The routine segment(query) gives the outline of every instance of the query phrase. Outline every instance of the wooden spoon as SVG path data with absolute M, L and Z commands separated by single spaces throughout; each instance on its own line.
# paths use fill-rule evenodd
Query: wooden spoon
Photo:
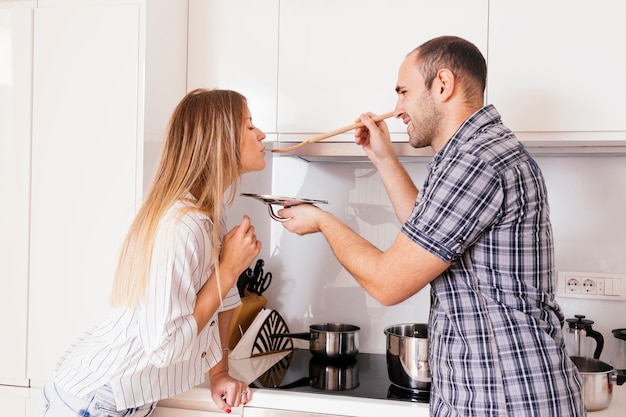
M 325 139 L 365 126 L 362 122 L 358 122 L 332 131 L 315 136 L 295 145 L 289 147 L 274 149 L 273 148 L 272 152 L 288 152 Z M 376 122 L 378 122 L 393 116 L 394 112 L 389 112 L 375 117 L 372 119 Z

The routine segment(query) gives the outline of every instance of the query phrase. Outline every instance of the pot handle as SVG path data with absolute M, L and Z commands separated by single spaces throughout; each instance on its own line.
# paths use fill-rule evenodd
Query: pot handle
M 284 218 L 279 216 L 275 213 L 274 212 L 271 204 L 269 203 L 267 203 L 268 211 L 271 218 L 279 222 L 285 222 L 291 219 L 292 218 Z
M 622 370 L 616 370 L 615 373 L 615 378 L 617 385 L 623 385 L 626 381 L 626 369 Z
M 286 337 L 299 339 L 308 340 L 308 341 L 315 340 L 310 332 L 303 332 L 301 333 L 294 333 L 276 334 L 272 334 L 271 333 L 270 338 L 282 338 Z

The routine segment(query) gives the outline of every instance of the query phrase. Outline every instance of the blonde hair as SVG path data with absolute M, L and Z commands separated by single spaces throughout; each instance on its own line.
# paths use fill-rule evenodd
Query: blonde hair
M 123 242 L 116 270 L 110 301 L 113 306 L 135 306 L 145 298 L 152 254 L 158 224 L 169 208 L 178 200 L 187 200 L 187 210 L 196 210 L 205 214 L 213 221 L 212 248 L 216 271 L 219 275 L 218 264 L 221 210 L 223 203 L 230 204 L 236 194 L 237 183 L 242 173 L 240 146 L 245 131 L 248 114 L 246 97 L 234 91 L 197 89 L 188 93 L 177 106 L 170 120 L 161 158 L 156 174 L 144 200 Z M 232 190 L 227 201 L 223 202 L 224 194 L 230 186 Z M 195 197 L 195 201 L 187 199 L 189 192 Z

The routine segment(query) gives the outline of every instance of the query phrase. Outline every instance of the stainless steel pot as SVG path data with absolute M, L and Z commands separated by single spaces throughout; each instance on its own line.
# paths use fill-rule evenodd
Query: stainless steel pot
M 618 372 L 613 366 L 599 360 L 587 357 L 571 356 L 571 359 L 578 369 L 581 376 L 583 385 L 582 392 L 584 403 L 587 411 L 594 411 L 601 410 L 609 406 L 612 399 L 613 383 L 617 382 L 618 385 L 622 385 L 626 379 L 626 374 L 621 371 Z
M 388 375 L 391 382 L 396 385 L 402 388 L 416 390 L 429 390 L 431 383 L 431 376 L 428 363 L 428 333 L 426 324 L 398 324 L 385 328 L 384 332 L 386 336 L 386 354 Z
M 358 354 L 359 327 L 351 324 L 331 323 L 325 323 L 321 324 L 315 324 L 310 326 L 310 332 L 300 333 L 272 334 L 271 338 L 286 337 L 308 340 L 310 341 L 310 350 L 312 354 L 326 359 L 335 360 L 340 360 L 354 357 Z

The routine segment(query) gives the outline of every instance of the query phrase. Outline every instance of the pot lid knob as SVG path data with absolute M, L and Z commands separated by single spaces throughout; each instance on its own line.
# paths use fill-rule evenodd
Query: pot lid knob
M 594 321 L 586 319 L 584 318 L 587 316 L 581 315 L 575 315 L 575 318 L 569 318 L 565 320 L 568 322 L 569 328 L 574 329 L 584 329 L 590 327 L 593 323 L 594 325 Z

